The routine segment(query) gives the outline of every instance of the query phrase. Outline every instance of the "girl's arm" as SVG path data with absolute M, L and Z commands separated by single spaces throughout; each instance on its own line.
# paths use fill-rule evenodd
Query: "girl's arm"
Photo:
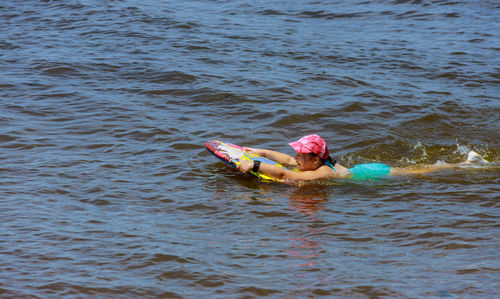
M 280 179 L 297 180 L 311 180 L 316 179 L 325 178 L 330 176 L 329 168 L 321 167 L 313 171 L 307 171 L 299 172 L 291 171 L 281 167 L 275 165 L 271 165 L 266 163 L 261 163 L 258 172 Z M 242 161 L 236 168 L 243 173 L 246 173 L 252 169 L 254 165 L 254 161 Z
M 293 166 L 297 166 L 294 157 L 290 156 L 290 155 L 270 150 L 264 149 L 249 148 L 245 148 L 246 151 L 252 153 L 256 154 L 260 156 L 265 157 L 276 162 L 284 165 Z

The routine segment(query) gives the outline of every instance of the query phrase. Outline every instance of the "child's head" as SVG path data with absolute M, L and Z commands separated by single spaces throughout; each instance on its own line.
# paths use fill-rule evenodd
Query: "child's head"
M 289 143 L 289 144 L 297 153 L 302 154 L 307 154 L 311 153 L 315 154 L 324 161 L 328 158 L 329 154 L 328 148 L 326 143 L 319 135 L 314 134 L 312 135 L 305 136 L 295 142 Z
M 305 136 L 299 140 L 288 144 L 296 151 L 295 160 L 297 164 L 297 168 L 301 171 L 314 170 L 321 166 L 328 157 L 329 153 L 326 142 L 319 136 L 315 134 L 311 135 Z

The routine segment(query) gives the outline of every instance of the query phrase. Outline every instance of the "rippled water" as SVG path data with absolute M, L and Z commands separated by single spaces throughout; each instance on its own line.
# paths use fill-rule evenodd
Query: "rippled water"
M 0 297 L 165 297 L 169 298 L 192 297 L 403 297 L 493 298 L 499 295 L 500 139 L 500 6 L 497 1 L 221 1 L 34 1 L 1 1 L 0 7 Z M 237 173 L 204 150 L 203 143 L 211 138 L 292 153 L 286 143 L 313 132 L 327 139 L 332 153 L 343 165 L 377 161 L 400 167 L 464 160 L 469 150 L 475 150 L 493 163 L 423 176 L 368 182 L 323 182 L 294 186 L 262 182 Z

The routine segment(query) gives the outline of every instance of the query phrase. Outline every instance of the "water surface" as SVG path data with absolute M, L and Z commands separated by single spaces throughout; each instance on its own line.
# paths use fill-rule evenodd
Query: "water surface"
M 500 7 L 496 1 L 252 1 L 70 1 L 3 1 L 0 5 L 0 241 L 0 297 L 48 298 L 53 297 L 197 297 L 310 297 L 490 298 L 498 296 L 499 250 L 500 58 Z M 493 163 L 423 176 L 376 181 L 325 181 L 295 186 L 261 182 L 237 173 L 204 150 L 203 142 L 215 139 L 292 153 L 287 143 L 314 132 L 322 136 L 339 162 L 351 168 L 356 163 L 381 162 L 397 167 L 463 161 L 472 149 Z

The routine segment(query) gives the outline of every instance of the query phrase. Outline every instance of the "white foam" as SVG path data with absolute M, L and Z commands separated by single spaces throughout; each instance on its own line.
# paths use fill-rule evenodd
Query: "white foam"
M 484 163 L 488 163 L 488 161 L 487 161 L 483 158 L 477 153 L 473 151 L 470 151 L 467 158 L 467 161 L 471 162 Z
M 457 144 L 457 148 L 454 152 L 461 155 L 466 155 L 471 151 L 470 148 L 464 145 L 461 145 Z

